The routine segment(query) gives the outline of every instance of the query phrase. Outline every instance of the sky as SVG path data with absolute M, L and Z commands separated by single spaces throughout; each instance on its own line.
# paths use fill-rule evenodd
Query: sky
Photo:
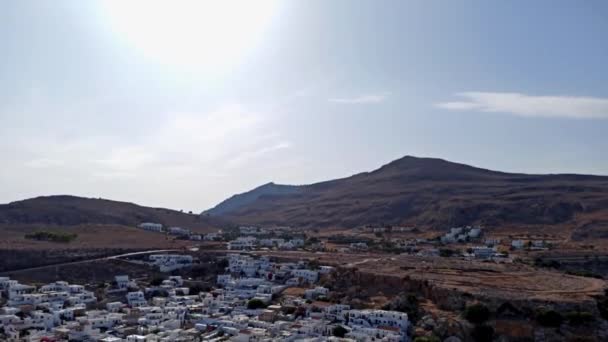
M 246 191 L 265 183 L 306 184 L 372 170 L 403 156 L 436 157 L 496 170 L 535 173 L 579 173 L 608 175 L 608 4 L 604 1 L 467 1 L 336 0 L 278 1 L 138 1 L 21 0 L 0 2 L 0 204 L 42 195 L 65 194 L 129 201 L 144 205 L 199 211 L 207 209 L 233 194 Z

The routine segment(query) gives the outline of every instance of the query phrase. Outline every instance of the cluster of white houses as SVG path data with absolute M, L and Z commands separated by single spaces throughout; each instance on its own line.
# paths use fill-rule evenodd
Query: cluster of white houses
M 232 254 L 227 256 L 228 262 L 225 274 L 218 275 L 216 287 L 208 291 L 192 290 L 180 276 L 171 276 L 154 285 L 141 285 L 125 276 L 117 276 L 111 287 L 104 290 L 110 299 L 100 303 L 93 294 L 82 286 L 58 282 L 37 287 L 25 285 L 8 278 L 0 278 L 1 293 L 9 299 L 0 310 L 0 341 L 96 341 L 109 342 L 210 341 L 408 341 L 409 320 L 406 313 L 380 310 L 354 310 L 348 305 L 317 301 L 331 294 L 330 289 L 317 285 L 320 277 L 333 271 L 333 267 L 323 266 L 311 269 L 306 262 L 276 263 L 264 257 L 256 258 L 246 255 Z M 306 288 L 303 296 L 287 295 L 284 290 L 293 286 Z M 344 337 L 338 338 L 333 336 L 339 325 Z
M 254 236 L 239 236 L 239 237 L 227 243 L 227 249 L 232 250 L 250 250 L 258 248 L 276 248 L 286 250 L 296 249 L 304 246 L 305 242 L 304 238 L 294 238 L 290 239 L 276 238 L 258 238 Z
M 441 242 L 445 244 L 461 242 L 460 243 L 480 238 L 482 234 L 482 229 L 479 227 L 474 227 L 468 226 L 466 227 L 455 227 L 451 228 L 449 232 L 444 235 L 440 238 Z
M 149 256 L 149 260 L 153 265 L 158 266 L 161 272 L 169 272 L 183 268 L 191 267 L 193 263 L 193 258 L 191 255 L 171 254 L 154 254 Z
M 188 229 L 176 226 L 166 227 L 159 223 L 145 222 L 138 225 L 138 227 L 144 230 L 161 233 L 165 233 L 179 237 L 197 241 L 204 240 L 210 241 L 217 240 L 222 237 L 222 232 L 215 232 L 202 235 L 201 234 L 197 234 Z

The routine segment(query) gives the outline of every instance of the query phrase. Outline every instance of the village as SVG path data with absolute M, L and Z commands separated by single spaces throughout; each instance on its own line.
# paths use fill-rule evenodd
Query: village
M 217 285 L 208 291 L 186 286 L 187 282 L 180 276 L 168 276 L 160 282 L 143 282 L 130 279 L 127 275 L 117 275 L 112 283 L 100 290 L 63 281 L 37 286 L 23 284 L 7 277 L 0 278 L 0 291 L 4 305 L 0 310 L 0 339 L 4 341 L 72 341 L 132 342 L 171 341 L 333 341 L 409 341 L 410 325 L 407 313 L 381 310 L 354 310 L 349 305 L 329 303 L 325 300 L 331 290 L 318 285 L 319 279 L 333 271 L 333 267 L 312 265 L 307 262 L 273 262 L 270 258 L 236 254 L 229 254 L 221 257 L 226 273 L 217 275 Z M 191 266 L 192 256 L 168 255 L 149 255 L 150 263 L 157 265 L 163 273 L 173 271 L 178 265 Z M 283 294 L 290 287 L 307 287 L 301 296 Z M 102 302 L 94 295 L 101 291 L 106 299 Z
M 443 235 L 437 235 L 432 238 L 411 237 L 405 238 L 401 236 L 416 229 L 411 227 L 393 227 L 371 226 L 356 228 L 349 236 L 339 235 L 329 236 L 324 239 L 320 239 L 310 234 L 294 234 L 290 227 L 276 227 L 268 228 L 252 226 L 241 226 L 230 233 L 221 231 L 205 234 L 196 234 L 187 229 L 179 227 L 172 227 L 164 228 L 160 223 L 143 223 L 138 226 L 145 230 L 171 235 L 178 239 L 183 239 L 197 241 L 226 241 L 225 248 L 229 250 L 251 251 L 256 250 L 293 250 L 304 249 L 308 250 L 347 253 L 351 252 L 380 251 L 428 257 L 459 257 L 467 259 L 478 259 L 502 263 L 508 263 L 513 262 L 513 257 L 509 254 L 525 251 L 544 251 L 550 249 L 556 243 L 541 239 L 530 238 L 528 239 L 512 237 L 508 239 L 503 239 L 485 235 L 482 227 L 474 226 L 452 227 Z
M 524 266 L 514 264 L 522 254 L 549 250 L 556 243 L 540 239 L 500 238 L 486 233 L 481 226 L 451 227 L 444 233 L 426 237 L 412 235 L 413 227 L 383 227 L 371 226 L 356 228 L 349 235 L 342 232 L 323 235 L 299 232 L 290 227 L 263 227 L 243 226 L 201 234 L 183 228 L 147 222 L 137 226 L 142 230 L 166 235 L 167 239 L 192 241 L 191 249 L 150 251 L 126 254 L 118 261 L 135 269 L 153 269 L 162 276 L 136 277 L 117 273 L 112 280 L 100 283 L 72 284 L 62 279 L 49 283 L 23 283 L 11 277 L 0 277 L 0 341 L 101 341 L 106 342 L 209 341 L 421 341 L 420 336 L 440 335 L 446 320 L 436 324 L 428 313 L 422 317 L 409 306 L 391 305 L 392 301 L 409 296 L 404 289 L 389 289 L 380 284 L 356 283 L 386 294 L 393 293 L 381 305 L 373 304 L 372 294 L 358 295 L 349 290 L 355 283 L 342 277 L 350 277 L 360 268 L 369 274 L 398 266 L 398 273 L 405 272 L 421 293 L 425 287 L 439 285 L 451 275 L 444 274 L 430 283 L 435 276 L 430 266 L 461 271 L 486 269 L 502 273 L 505 265 L 510 272 L 520 272 Z M 208 248 L 207 256 L 217 268 L 204 274 L 213 284 L 200 282 L 191 272 L 201 264 L 199 248 Z M 496 288 L 495 296 L 512 296 Z M 555 277 L 555 273 L 543 273 L 543 277 Z M 584 288 L 597 285 L 589 282 Z M 449 341 L 460 341 L 456 336 Z M 483 272 L 475 276 L 485 277 Z

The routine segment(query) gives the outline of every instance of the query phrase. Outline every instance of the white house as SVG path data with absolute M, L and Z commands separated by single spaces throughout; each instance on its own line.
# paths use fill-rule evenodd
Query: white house
M 189 235 L 191 234 L 190 230 L 184 228 L 178 227 L 169 227 L 167 230 L 169 234 L 176 235 Z
M 516 249 L 520 249 L 524 248 L 525 243 L 524 240 L 512 240 L 511 242 L 511 246 Z
M 239 237 L 235 240 L 228 242 L 228 246 L 227 246 L 229 250 L 240 250 L 251 249 L 255 246 L 257 239 L 258 238 L 246 236 L 248 237 Z
M 321 297 L 326 297 L 329 293 L 329 289 L 328 289 L 324 287 L 316 287 L 314 288 L 305 290 L 304 297 L 307 299 L 313 300 L 318 298 Z
M 296 269 L 291 271 L 292 276 L 303 279 L 304 281 L 312 284 L 317 282 L 319 277 L 319 273 L 320 272 L 306 269 Z
M 127 290 L 130 284 L 129 277 L 128 275 L 119 275 L 115 276 L 116 287 L 121 290 Z
M 365 250 L 368 249 L 368 246 L 366 242 L 359 242 L 355 243 L 352 243 L 349 245 L 351 249 Z
M 402 331 L 407 331 L 409 324 L 408 315 L 405 313 L 395 311 L 375 310 L 348 310 L 349 326 L 358 326 L 378 328 L 382 326 L 387 327 L 394 327 L 399 329 Z
M 473 227 L 475 228 L 471 228 L 467 233 L 467 235 L 471 238 L 476 238 L 480 237 L 482 232 L 481 228 L 477 227 Z
M 168 254 L 156 254 L 148 256 L 150 260 L 154 265 L 159 266 L 160 272 L 170 272 L 174 270 L 186 267 L 192 266 L 193 261 L 193 257 L 190 255 Z
M 147 305 L 147 301 L 146 300 L 143 292 L 141 291 L 136 291 L 134 292 L 128 292 L 126 296 L 128 304 L 132 307 L 139 307 Z
M 155 223 L 145 222 L 146 223 L 141 223 L 138 227 L 149 231 L 162 232 L 163 228 L 163 225 L 159 223 Z
M 485 259 L 489 259 L 496 253 L 496 249 L 494 248 L 482 246 L 475 246 L 477 247 L 472 247 L 473 254 L 476 258 Z

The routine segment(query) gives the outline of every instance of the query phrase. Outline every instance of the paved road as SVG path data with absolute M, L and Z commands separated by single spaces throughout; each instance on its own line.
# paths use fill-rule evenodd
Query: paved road
M 2 275 L 11 274 L 15 274 L 23 272 L 38 270 L 42 270 L 50 268 L 60 267 L 64 266 L 81 264 L 99 261 L 117 259 L 121 258 L 126 257 L 156 253 L 161 253 L 183 251 L 180 249 L 164 249 L 160 250 L 149 250 L 129 253 L 114 255 L 98 258 L 89 259 L 78 261 L 61 263 L 34 267 L 21 269 L 2 272 L 0 274 Z

